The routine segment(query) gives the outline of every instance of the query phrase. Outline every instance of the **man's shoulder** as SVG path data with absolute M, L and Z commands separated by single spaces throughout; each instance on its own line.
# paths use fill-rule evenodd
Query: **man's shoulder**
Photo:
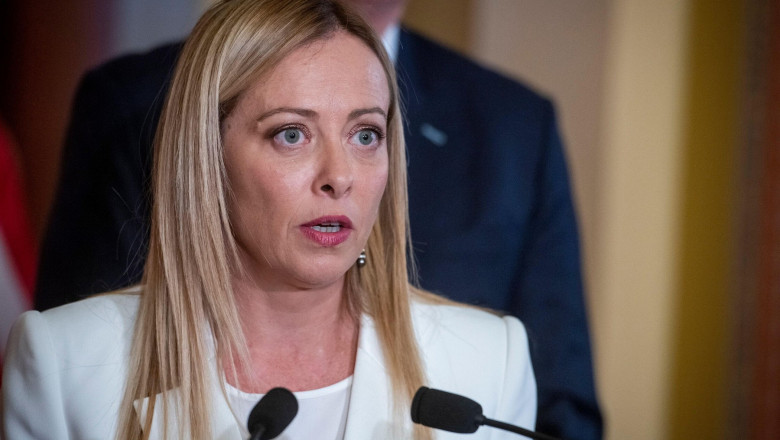
M 113 102 L 111 106 L 121 106 L 124 110 L 137 108 L 145 114 L 154 102 L 161 102 L 172 74 L 181 49 L 181 43 L 171 43 L 146 52 L 126 54 L 107 61 L 91 69 L 85 73 L 80 82 L 77 98 L 85 99 L 95 105 L 101 107 L 101 111 L 105 112 L 106 101 L 111 100 L 120 102 Z
M 76 131 L 72 140 L 69 135 L 68 142 L 75 142 L 75 148 L 82 149 L 84 145 L 95 147 L 105 145 L 122 146 L 129 150 L 137 151 L 140 139 L 141 146 L 150 145 L 173 71 L 181 48 L 181 43 L 173 43 L 142 53 L 127 54 L 110 60 L 86 72 L 80 81 L 75 97 L 71 123 L 83 130 L 82 124 L 96 133 Z
M 154 77 L 161 75 L 170 76 L 182 47 L 182 42 L 176 42 L 163 45 L 144 52 L 137 52 L 125 54 L 109 60 L 91 69 L 86 75 L 91 77 L 98 76 L 108 76 L 114 78 L 126 78 L 135 80 Z
M 420 78 L 426 82 L 425 86 L 431 89 L 449 88 L 452 93 L 452 85 L 457 83 L 459 95 L 466 95 L 470 93 L 484 102 L 486 97 L 493 96 L 499 97 L 503 100 L 514 100 L 530 106 L 550 106 L 550 100 L 525 82 L 505 75 L 426 37 L 412 30 L 403 29 L 401 33 L 401 59 L 405 59 L 408 64 L 413 64 Z

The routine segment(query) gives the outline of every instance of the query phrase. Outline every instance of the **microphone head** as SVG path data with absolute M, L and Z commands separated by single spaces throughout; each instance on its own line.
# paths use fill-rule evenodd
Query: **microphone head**
M 250 434 L 256 433 L 262 426 L 265 430 L 260 438 L 269 440 L 278 437 L 291 422 L 296 415 L 298 410 L 298 405 L 297 400 L 292 392 L 284 388 L 278 387 L 270 390 L 261 398 L 252 410 L 248 418 L 248 427 Z
M 482 415 L 482 408 L 480 404 L 466 397 L 439 390 L 420 387 L 413 398 L 411 409 L 411 415 L 413 422 L 434 428 L 457 433 L 474 433 L 480 425 L 478 421 Z

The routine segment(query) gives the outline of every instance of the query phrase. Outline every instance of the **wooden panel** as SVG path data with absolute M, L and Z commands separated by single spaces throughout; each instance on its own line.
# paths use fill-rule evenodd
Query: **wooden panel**
M 767 51 L 762 54 L 767 57 L 766 70 L 766 104 L 764 124 L 765 131 L 762 158 L 760 205 L 759 231 L 757 266 L 757 289 L 755 325 L 755 347 L 753 373 L 753 388 L 751 405 L 752 417 L 750 437 L 757 440 L 780 439 L 780 60 L 777 56 L 780 50 L 780 5 L 771 1 L 768 43 Z
M 678 246 L 678 284 L 675 303 L 674 359 L 671 387 L 669 439 L 707 438 L 711 439 L 724 438 L 727 430 L 728 402 L 729 306 L 733 275 L 731 268 L 735 246 L 734 225 L 736 174 L 735 158 L 738 152 L 744 23 L 742 0 L 721 1 L 716 4 L 702 0 L 691 1 L 688 64 L 682 197 L 680 208 L 681 234 Z

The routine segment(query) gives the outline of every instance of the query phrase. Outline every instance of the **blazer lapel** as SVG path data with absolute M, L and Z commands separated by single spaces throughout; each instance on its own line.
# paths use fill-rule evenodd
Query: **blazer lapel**
M 373 320 L 365 314 L 361 321 L 360 333 L 345 431 L 344 440 L 361 440 L 370 439 L 379 440 L 402 439 L 411 438 L 411 423 L 407 414 L 398 414 L 406 422 L 400 427 L 393 422 L 393 410 L 390 400 L 392 394 L 389 385 L 389 379 Z

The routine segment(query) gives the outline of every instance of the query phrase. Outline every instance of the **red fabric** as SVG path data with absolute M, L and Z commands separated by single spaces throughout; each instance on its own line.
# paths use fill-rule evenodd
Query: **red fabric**
M 5 125 L 0 122 L 0 236 L 5 242 L 19 280 L 23 287 L 27 303 L 31 305 L 36 273 L 37 250 L 27 219 L 20 176 L 15 159 L 13 144 L 10 134 Z

